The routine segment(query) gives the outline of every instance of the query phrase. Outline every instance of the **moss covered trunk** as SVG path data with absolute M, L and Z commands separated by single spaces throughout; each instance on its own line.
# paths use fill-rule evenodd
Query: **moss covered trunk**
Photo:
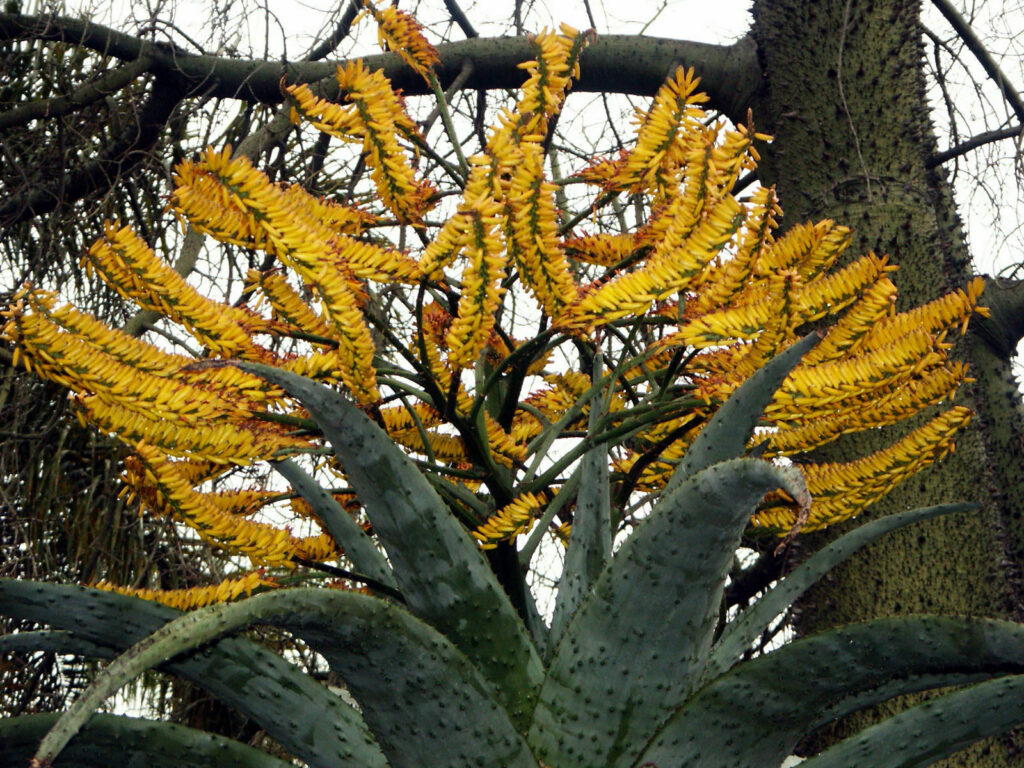
M 964 283 L 971 275 L 968 255 L 945 175 L 925 165 L 937 148 L 924 94 L 923 60 L 918 3 L 910 0 L 805 2 L 801 0 L 761 0 L 755 3 L 755 32 L 765 84 L 755 112 L 756 124 L 776 136 L 761 168 L 765 182 L 777 184 L 788 224 L 827 216 L 856 229 L 852 253 L 889 253 L 901 267 L 896 277 L 904 307 L 924 302 Z M 918 475 L 867 514 L 872 517 L 905 508 L 963 499 L 981 502 L 980 513 L 933 521 L 888 537 L 849 564 L 799 606 L 796 623 L 801 634 L 869 617 L 923 612 L 1022 619 L 1019 568 L 1022 558 L 1021 510 L 1024 506 L 1024 469 L 1020 399 L 1004 348 L 973 332 L 958 345 L 958 354 L 969 361 L 978 380 L 959 397 L 978 414 L 953 457 Z M 991 766 L 1020 765 L 1014 745 L 1006 740 L 965 753 L 949 765 Z M 848 441 L 833 452 L 848 457 L 879 449 L 892 433 Z

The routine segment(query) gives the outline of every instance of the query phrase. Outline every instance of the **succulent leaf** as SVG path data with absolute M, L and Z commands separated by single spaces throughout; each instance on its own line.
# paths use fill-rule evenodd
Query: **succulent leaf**
M 346 760 L 368 768 L 388 768 L 384 757 L 372 739 L 360 714 L 342 699 L 274 653 L 244 638 L 224 638 L 197 654 L 167 662 L 162 669 L 181 676 L 215 696 L 254 721 L 287 750 L 315 768 L 328 768 L 346 764 Z M 159 604 L 114 593 L 67 585 L 0 579 L 0 615 L 43 623 L 71 632 L 75 639 L 111 648 L 111 657 L 182 614 L 178 611 Z M 296 720 L 296 713 L 315 711 L 317 716 Z
M 334 671 L 338 672 L 359 704 L 392 768 L 417 768 L 426 764 L 455 768 L 471 764 L 501 768 L 535 768 L 528 748 L 496 701 L 492 686 L 483 680 L 469 661 L 435 630 L 395 604 L 353 592 L 299 588 L 261 594 L 245 600 L 198 609 L 169 622 L 113 661 L 69 708 L 43 740 L 36 754 L 40 763 L 49 765 L 102 701 L 140 672 L 253 624 L 265 624 L 297 634 L 325 657 Z
M 790 754 L 801 737 L 828 722 L 902 694 L 1024 671 L 1024 626 L 1002 621 L 937 617 L 899 617 L 851 625 L 800 640 L 737 667 L 706 686 L 670 718 L 637 761 L 661 766 L 697 764 L 776 767 Z
M 1014 675 L 986 682 L 913 707 L 867 729 L 802 763 L 800 768 L 843 768 L 854 765 L 876 768 L 918 768 L 932 764 L 979 740 L 1006 732 L 1024 723 L 1024 676 Z
M 726 575 L 750 515 L 766 493 L 780 488 L 809 504 L 799 471 L 754 459 L 736 459 L 702 470 L 661 501 L 618 550 L 568 626 L 553 655 L 529 737 L 540 758 L 554 766 L 628 766 L 661 722 L 692 693 L 711 645 Z
M 95 717 L 61 755 L 60 766 L 64 768 L 107 768 L 113 765 L 144 765 L 148 768 L 290 768 L 292 764 L 242 743 L 203 731 L 165 722 L 102 714 Z M 43 713 L 0 720 L 0 765 L 9 766 L 27 765 L 37 744 L 57 720 L 59 714 Z M 355 768 L 357 762 L 336 763 Z
M 96 643 L 76 636 L 71 632 L 60 630 L 37 630 L 35 631 L 22 631 L 0 637 L 0 654 L 40 652 L 80 656 L 86 658 L 111 659 L 117 655 L 117 651 L 109 646 Z
M 593 586 L 611 554 L 611 508 L 609 479 L 608 446 L 600 443 L 586 453 L 581 462 L 579 487 L 568 548 L 561 577 L 548 641 L 552 649 L 556 646 L 568 621 Z M 605 397 L 596 397 L 591 402 L 589 417 L 588 434 L 595 434 L 605 411 L 606 401 Z M 600 381 L 602 374 L 602 361 L 599 353 L 595 357 L 592 381 Z
M 327 531 L 345 554 L 357 572 L 390 587 L 397 586 L 390 568 L 382 555 L 362 528 L 356 524 L 336 500 L 298 465 L 289 458 L 273 462 L 274 467 L 308 503 Z
M 735 618 L 722 633 L 712 651 L 704 676 L 705 680 L 711 680 L 731 667 L 775 618 L 827 573 L 850 556 L 892 530 L 937 516 L 975 510 L 975 504 L 957 503 L 920 508 L 890 515 L 861 525 L 826 546 L 795 569 L 754 604 Z
M 240 367 L 281 387 L 300 400 L 323 430 L 389 556 L 397 582 L 411 610 L 447 636 L 495 686 L 514 721 L 524 726 L 543 675 L 540 659 L 516 613 L 472 539 L 409 458 L 370 419 L 338 392 L 299 376 L 268 366 L 241 362 Z
M 694 441 L 663 490 L 663 497 L 667 497 L 687 479 L 700 471 L 717 463 L 743 455 L 754 430 L 764 411 L 783 382 L 800 361 L 822 338 L 818 333 L 811 333 L 798 341 L 763 365 L 748 379 L 736 389 L 710 420 Z

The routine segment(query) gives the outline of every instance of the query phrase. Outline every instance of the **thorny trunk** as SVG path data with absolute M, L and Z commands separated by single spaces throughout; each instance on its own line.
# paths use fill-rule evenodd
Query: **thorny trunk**
M 926 158 L 935 153 L 936 142 L 925 99 L 919 5 L 914 0 L 803 2 L 799 0 L 762 0 L 754 5 L 754 31 L 764 75 L 764 89 L 754 112 L 758 127 L 775 135 L 761 168 L 765 182 L 777 184 L 788 224 L 827 216 L 856 229 L 851 253 L 888 253 L 902 267 L 895 277 L 904 307 L 920 304 L 964 283 L 970 274 L 969 256 L 944 172 L 926 168 Z M 959 397 L 978 413 L 969 431 L 958 439 L 957 452 L 890 495 L 865 517 L 957 499 L 976 500 L 984 505 L 978 514 L 938 519 L 884 538 L 838 571 L 800 604 L 796 616 L 798 632 L 806 633 L 875 616 L 924 613 L 1024 618 L 1019 570 L 1024 552 L 1024 425 L 1017 386 L 1004 345 L 973 332 L 956 349 L 978 380 Z M 1007 766 L 1020 746 L 1005 739 L 1000 743 L 979 746 L 945 763 L 958 766 Z M 885 443 L 870 432 L 836 449 L 848 457 L 879 449 Z M 806 547 L 815 550 L 822 540 L 817 536 Z

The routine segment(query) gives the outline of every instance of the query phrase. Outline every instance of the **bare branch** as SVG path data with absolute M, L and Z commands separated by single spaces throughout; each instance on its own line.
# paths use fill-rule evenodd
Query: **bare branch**
M 66 174 L 53 185 L 35 188 L 23 195 L 11 198 L 0 204 L 0 226 L 10 226 L 49 212 L 66 203 L 76 201 L 109 187 L 111 181 L 144 160 L 148 152 L 158 140 L 173 111 L 182 99 L 182 88 L 169 78 L 158 77 L 152 87 L 152 93 L 139 111 L 137 119 L 107 149 L 98 159 Z
M 474 38 L 480 36 L 475 29 L 464 12 L 455 0 L 444 0 L 444 4 L 452 19 L 460 28 L 467 38 Z
M 185 82 L 185 97 L 201 93 L 210 97 L 276 104 L 281 103 L 280 78 L 292 83 L 319 81 L 334 75 L 336 63 L 311 61 L 290 63 L 253 59 L 237 59 L 192 54 L 172 45 L 143 40 L 97 24 L 61 17 L 0 14 L 0 40 L 23 39 L 60 41 L 88 48 L 125 60 L 134 60 L 145 54 L 153 57 L 153 72 L 173 74 Z M 610 35 L 601 37 L 584 52 L 581 61 L 582 77 L 574 86 L 574 91 L 651 96 L 675 66 L 692 66 L 701 74 L 703 90 L 709 95 L 712 107 L 737 120 L 742 120 L 761 82 L 754 43 L 748 36 L 729 46 L 633 35 Z M 470 90 L 513 89 L 521 85 L 523 75 L 517 64 L 535 57 L 536 51 L 528 38 L 476 38 L 439 45 L 441 61 L 436 74 L 445 89 L 459 76 L 467 59 L 473 62 L 473 74 L 466 86 Z M 379 69 L 408 96 L 429 94 L 429 86 L 394 53 L 363 58 L 367 68 Z
M 319 61 L 328 57 L 348 35 L 355 19 L 361 7 L 359 3 L 352 0 L 346 8 L 334 30 L 305 57 L 305 61 Z
M 983 145 L 1006 139 L 1021 137 L 1024 132 L 1024 124 L 1008 128 L 994 131 L 985 132 L 946 150 L 936 154 L 926 160 L 926 167 L 931 168 L 942 164 L 953 158 L 963 155 Z
M 973 53 L 988 75 L 996 84 L 1005 99 L 1015 112 L 1020 122 L 1024 123 L 1024 101 L 1000 68 L 987 49 L 964 18 L 960 14 L 949 0 L 932 0 L 933 4 L 952 26 L 969 50 Z
M 85 84 L 69 95 L 32 102 L 0 114 L 0 130 L 27 124 L 33 120 L 40 120 L 61 116 L 98 101 L 120 90 L 148 71 L 153 62 L 148 57 L 143 56 L 121 67 L 111 70 L 97 80 Z

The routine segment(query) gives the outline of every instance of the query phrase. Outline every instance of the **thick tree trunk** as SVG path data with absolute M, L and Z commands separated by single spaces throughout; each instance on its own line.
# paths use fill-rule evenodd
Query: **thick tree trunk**
M 809 3 L 798 0 L 761 0 L 755 3 L 754 34 L 765 79 L 754 122 L 776 136 L 761 168 L 766 182 L 777 185 L 788 223 L 829 217 L 856 229 L 852 253 L 889 253 L 901 267 L 896 277 L 904 307 L 921 303 L 964 283 L 970 275 L 969 259 L 948 186 L 941 170 L 928 171 L 925 160 L 935 152 L 935 141 L 924 95 L 923 52 L 918 21 L 919 3 L 912 0 L 837 0 Z M 958 397 L 978 413 L 969 432 L 960 437 L 956 454 L 911 480 L 864 516 L 869 518 L 900 509 L 964 499 L 977 501 L 983 506 L 978 513 L 937 520 L 890 536 L 853 561 L 798 606 L 797 629 L 802 633 L 877 616 L 918 613 L 937 613 L 1022 619 L 1018 566 L 1022 561 L 1024 470 L 1020 395 L 1010 370 L 1005 347 L 973 332 L 957 346 L 958 355 L 968 360 L 978 381 Z M 1000 766 L 1015 764 L 1013 744 L 1006 740 L 962 754 L 947 765 Z M 894 438 L 892 433 L 863 435 L 835 449 L 830 455 L 849 457 L 878 449 Z

